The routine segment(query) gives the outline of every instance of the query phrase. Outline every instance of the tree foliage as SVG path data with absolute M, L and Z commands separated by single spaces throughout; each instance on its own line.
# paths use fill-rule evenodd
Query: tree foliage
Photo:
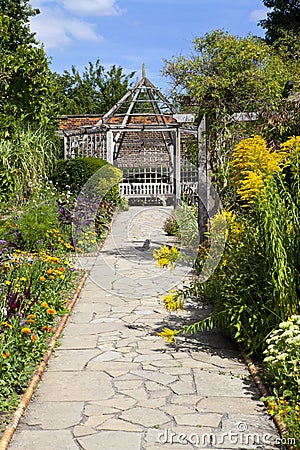
M 54 85 L 48 61 L 43 48 L 36 40 L 34 34 L 30 32 L 29 19 L 40 11 L 31 8 L 28 0 L 0 0 L 1 9 L 0 14 L 0 130 L 0 136 L 5 137 L 11 136 L 18 124 L 28 124 L 36 126 L 48 124 L 52 111 L 52 104 L 51 97 Z
M 265 37 L 267 43 L 272 44 L 283 38 L 287 33 L 290 35 L 299 35 L 300 31 L 300 0 L 263 0 L 264 5 L 268 8 L 273 8 L 267 15 L 267 18 L 260 21 L 260 25 L 266 30 Z
M 134 75 L 134 71 L 128 75 L 123 74 L 123 69 L 114 65 L 107 71 L 101 64 L 98 58 L 95 63 L 89 62 L 87 67 L 85 67 L 81 75 L 74 65 L 70 72 L 65 70 L 62 75 L 56 73 L 55 77 L 58 88 L 57 99 L 60 114 L 103 114 L 109 110 L 127 91 L 131 85 L 131 79 Z
M 191 96 L 196 98 L 204 112 L 232 113 L 244 111 L 256 111 L 263 103 L 268 105 L 272 108 L 276 107 L 281 96 L 285 81 L 289 75 L 287 67 L 271 48 L 260 39 L 252 36 L 242 37 L 233 36 L 222 30 L 216 30 L 194 40 L 194 53 L 188 57 L 183 56 L 175 57 L 169 61 L 165 60 L 164 74 L 170 77 L 174 88 L 178 92 L 186 92 Z
M 286 81 L 292 79 L 297 72 L 297 61 L 285 60 L 277 51 L 262 40 L 254 36 L 240 37 L 234 36 L 222 30 L 217 30 L 196 38 L 193 42 L 195 51 L 189 56 L 177 56 L 165 61 L 163 73 L 170 78 L 173 89 L 173 95 L 187 94 L 193 99 L 196 106 L 196 111 L 206 115 L 209 126 L 208 142 L 211 158 L 210 162 L 212 171 L 215 175 L 220 168 L 218 179 L 222 187 L 226 184 L 228 155 L 240 139 L 254 133 L 263 133 L 267 130 L 269 134 L 268 139 L 277 139 L 285 131 L 282 126 L 282 118 L 280 112 L 283 102 L 282 94 Z M 252 121 L 240 121 L 237 113 L 255 113 L 258 120 Z M 286 108 L 283 108 L 287 118 Z

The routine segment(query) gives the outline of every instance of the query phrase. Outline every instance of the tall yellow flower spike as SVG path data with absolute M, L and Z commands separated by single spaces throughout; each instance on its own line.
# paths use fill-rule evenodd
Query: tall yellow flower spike
M 281 170 L 282 164 L 286 158 L 286 149 L 282 148 L 282 152 L 271 151 L 267 147 L 266 141 L 260 136 L 254 136 L 253 138 L 249 138 L 242 141 L 235 147 L 232 157 L 231 167 L 233 184 L 236 186 L 238 195 L 247 203 L 254 203 L 258 196 L 263 194 L 264 187 L 268 184 L 269 181 L 277 171 Z

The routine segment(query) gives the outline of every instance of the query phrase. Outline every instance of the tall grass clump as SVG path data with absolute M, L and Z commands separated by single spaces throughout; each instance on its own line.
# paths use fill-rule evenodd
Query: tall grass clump
M 25 129 L 20 129 L 13 139 L 0 139 L 0 184 L 1 188 L 0 197 L 0 202 L 9 202 L 15 204 L 22 201 L 29 196 L 34 186 L 38 185 L 42 179 L 46 178 L 56 158 L 56 150 L 53 139 L 46 130 L 41 129 L 33 130 L 29 128 Z

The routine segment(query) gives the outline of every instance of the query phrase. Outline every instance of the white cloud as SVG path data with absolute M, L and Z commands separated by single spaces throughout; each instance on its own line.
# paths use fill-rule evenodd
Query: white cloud
M 40 9 L 40 14 L 31 18 L 31 25 L 32 31 L 37 33 L 37 39 L 45 45 L 46 49 L 50 49 L 64 47 L 73 42 L 80 41 L 93 41 L 95 42 L 103 40 L 103 37 L 97 33 L 95 24 L 83 19 L 83 17 L 112 16 L 120 15 L 125 11 L 120 8 L 115 0 L 32 0 L 32 7 Z
M 32 6 L 36 7 L 41 9 L 41 11 L 49 6 L 54 3 L 58 6 L 73 14 L 77 16 L 85 16 L 89 17 L 102 16 L 113 16 L 122 14 L 125 10 L 120 8 L 116 1 L 117 0 L 32 0 Z
M 52 3 L 56 3 L 56 5 L 79 16 L 116 16 L 126 11 L 120 7 L 115 0 L 31 0 L 32 6 L 35 8 L 46 8 Z
M 63 0 L 62 2 L 65 8 L 66 9 L 77 15 L 92 16 L 108 16 L 119 15 L 125 12 L 117 4 L 115 0 Z
M 31 30 L 37 33 L 37 39 L 43 43 L 46 49 L 60 48 L 66 46 L 74 41 L 89 41 L 98 42 L 104 39 L 103 37 L 97 34 L 95 30 L 95 25 L 86 21 L 73 17 L 67 16 L 60 8 L 56 7 L 54 8 L 44 7 L 41 11 L 40 15 L 36 16 L 31 19 Z
M 250 22 L 254 22 L 256 23 L 260 21 L 260 20 L 264 20 L 266 18 L 268 10 L 264 9 L 254 9 L 256 10 L 252 10 L 250 14 L 249 19 Z

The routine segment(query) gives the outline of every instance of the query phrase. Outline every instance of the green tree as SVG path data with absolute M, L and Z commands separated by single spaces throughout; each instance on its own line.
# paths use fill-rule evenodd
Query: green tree
M 193 41 L 195 52 L 189 57 L 182 56 L 174 57 L 170 60 L 165 60 L 163 74 L 171 78 L 171 82 L 177 96 L 181 93 L 187 93 L 192 97 L 196 98 L 198 106 L 205 112 L 213 111 L 218 114 L 222 113 L 227 114 L 239 112 L 255 112 L 263 104 L 267 103 L 271 108 L 275 108 L 280 100 L 283 87 L 290 74 L 289 70 L 276 53 L 260 39 L 250 35 L 246 37 L 233 36 L 222 30 L 216 30 L 201 37 L 197 38 Z
M 29 0 L 13 0 L 15 1 L 0 0 L 1 10 L 1 17 L 6 23 L 6 32 L 1 34 L 0 39 L 1 45 L 1 49 L 6 48 L 11 51 L 15 51 L 19 45 L 26 44 L 31 44 L 35 43 L 34 33 L 31 33 L 29 23 L 30 18 L 38 14 L 40 10 L 31 8 Z
M 283 100 L 282 93 L 286 81 L 292 78 L 296 68 L 292 63 L 288 64 L 268 45 L 261 39 L 253 36 L 241 37 L 234 36 L 222 30 L 216 30 L 201 37 L 197 37 L 193 42 L 195 50 L 191 56 L 177 56 L 165 61 L 163 73 L 170 78 L 174 93 L 177 97 L 183 94 L 188 94 L 196 104 L 196 110 L 207 116 L 209 123 L 208 141 L 210 152 L 210 161 L 212 173 L 218 173 L 219 188 L 226 186 L 227 180 L 227 167 L 228 156 L 234 146 L 242 137 L 263 131 L 268 119 L 273 120 L 274 113 L 280 109 Z M 254 113 L 258 120 L 240 122 L 238 113 Z M 272 126 L 275 130 L 280 126 L 279 122 Z M 248 119 L 254 116 L 248 114 Z
M 39 13 L 39 11 L 31 7 L 28 0 L 0 0 L 0 86 L 0 137 L 12 136 L 16 128 L 21 125 L 39 126 L 48 124 L 52 115 L 53 107 L 51 100 L 54 86 L 53 79 L 43 47 L 39 44 L 34 35 L 30 30 L 29 21 L 31 17 Z
M 65 70 L 62 75 L 56 73 L 55 76 L 58 90 L 57 95 L 57 102 L 60 114 L 103 114 L 109 110 L 127 91 L 131 85 L 131 79 L 134 75 L 134 72 L 127 75 L 123 74 L 123 69 L 114 65 L 107 72 L 101 64 L 98 58 L 95 63 L 89 62 L 88 66 L 84 68 L 83 73 L 79 73 L 75 66 L 72 66 L 71 72 Z
M 290 34 L 299 35 L 300 31 L 300 0 L 262 0 L 265 6 L 273 9 L 267 13 L 267 18 L 258 23 L 266 30 L 265 37 L 267 43 L 272 44 L 283 38 L 287 32 Z

